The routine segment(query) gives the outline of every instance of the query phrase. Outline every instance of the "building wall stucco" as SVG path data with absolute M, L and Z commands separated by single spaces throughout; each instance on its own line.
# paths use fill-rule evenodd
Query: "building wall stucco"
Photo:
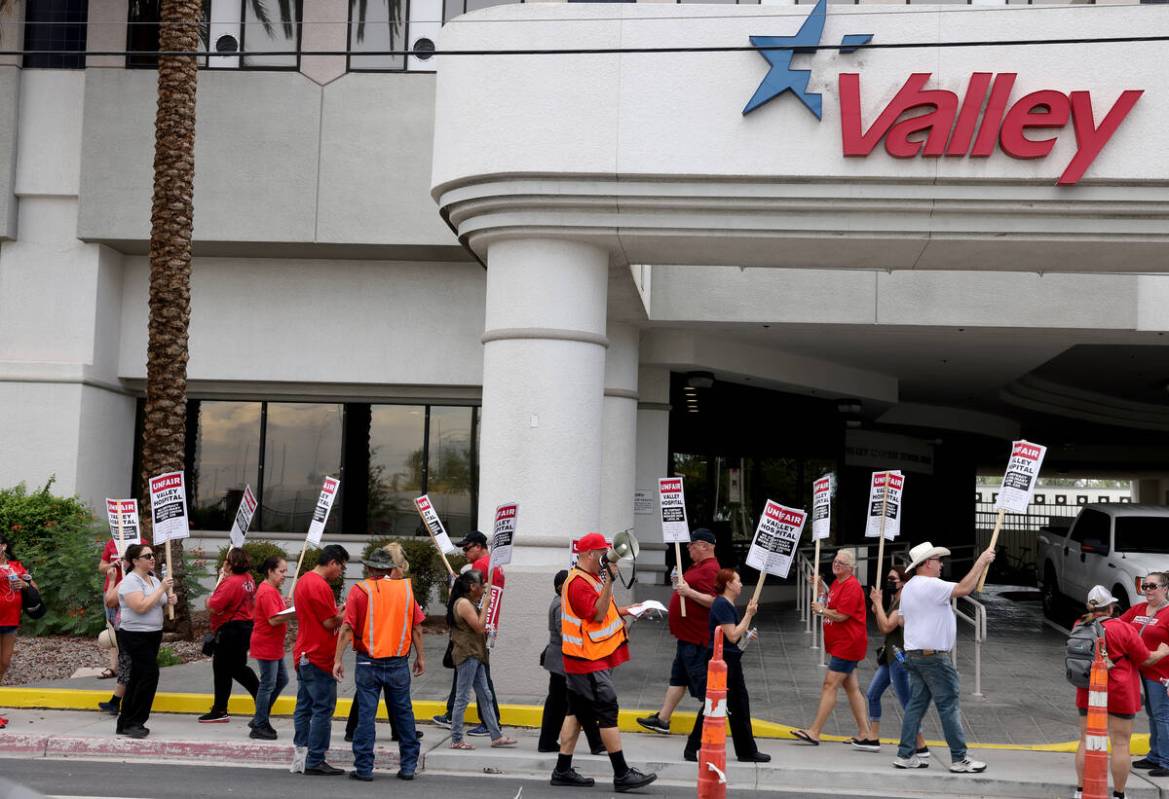
M 22 70 L 14 66 L 0 65 L 0 242 L 17 237 L 17 200 L 15 194 L 15 179 L 17 167 L 17 136 L 19 116 L 19 101 Z

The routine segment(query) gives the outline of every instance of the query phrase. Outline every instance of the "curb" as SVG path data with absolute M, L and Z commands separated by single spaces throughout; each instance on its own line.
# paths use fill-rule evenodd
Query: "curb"
M 92 711 L 97 711 L 97 703 L 109 699 L 109 691 L 56 688 L 26 687 L 0 687 L 0 707 Z M 203 714 L 211 706 L 212 696 L 207 693 L 158 692 L 155 697 L 152 712 L 191 714 Z M 501 704 L 502 722 L 509 727 L 540 728 L 543 707 L 537 705 Z M 970 743 L 970 749 L 1075 753 L 1078 740 L 1046 744 Z M 753 718 L 753 728 L 756 738 L 791 740 L 795 726 Z M 445 702 L 434 700 L 413 700 L 415 718 L 424 722 L 445 711 Z M 696 712 L 678 710 L 672 718 L 671 735 L 687 735 L 695 724 Z M 651 711 L 626 709 L 619 713 L 618 727 L 623 732 L 646 733 L 636 722 L 637 716 L 648 715 Z M 233 714 L 250 716 L 254 707 L 251 697 L 236 694 L 230 698 L 228 710 Z M 295 696 L 286 693 L 277 700 L 272 715 L 290 717 L 295 709 Z M 1148 734 L 1135 734 L 1132 739 L 1131 752 L 1138 757 L 1148 753 Z M 334 718 L 346 719 L 353 701 L 349 698 L 338 698 Z M 468 706 L 466 719 L 473 722 L 479 722 L 475 703 Z M 823 735 L 824 741 L 845 741 L 845 736 Z M 385 719 L 384 703 L 379 703 L 378 718 Z M 944 747 L 944 741 L 928 741 L 929 745 Z M 897 739 L 885 738 L 882 742 L 895 744 Z

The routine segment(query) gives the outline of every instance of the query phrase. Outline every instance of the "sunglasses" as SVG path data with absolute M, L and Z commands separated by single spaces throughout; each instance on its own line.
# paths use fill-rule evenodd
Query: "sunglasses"
M 1145 591 L 1157 590 L 1164 587 L 1162 584 L 1156 583 L 1143 583 L 1141 587 Z
M 153 560 L 156 556 L 152 553 L 146 553 L 137 557 L 140 559 L 149 559 Z

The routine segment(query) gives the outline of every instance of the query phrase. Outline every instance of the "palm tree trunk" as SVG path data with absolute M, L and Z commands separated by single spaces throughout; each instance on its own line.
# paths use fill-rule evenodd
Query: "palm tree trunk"
M 198 66 L 194 56 L 163 56 L 159 60 L 153 197 L 149 254 L 150 263 L 147 377 L 142 450 L 143 508 L 149 508 L 149 476 L 183 469 L 185 449 L 188 347 L 196 105 Z M 198 50 L 202 8 L 201 0 L 162 0 L 161 9 L 160 52 L 192 52 Z M 183 637 L 191 637 L 191 618 L 182 566 L 169 568 L 175 578 L 179 601 L 176 608 L 174 630 Z M 182 540 L 171 543 L 173 561 L 182 564 Z

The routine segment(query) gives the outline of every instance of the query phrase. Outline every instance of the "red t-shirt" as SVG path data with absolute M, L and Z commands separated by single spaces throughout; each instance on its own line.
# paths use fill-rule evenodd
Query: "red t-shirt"
M 250 571 L 242 574 L 233 574 L 224 579 L 214 591 L 208 601 L 210 627 L 213 632 L 228 622 L 237 621 L 249 621 L 253 619 L 256 588 L 253 576 Z
M 22 607 L 22 589 L 16 584 L 10 581 L 9 574 L 22 575 L 28 572 L 18 560 L 9 560 L 6 566 L 0 566 L 0 627 L 20 626 Z
M 344 616 L 344 623 L 354 630 L 353 644 L 355 651 L 365 654 L 369 654 L 367 648 L 359 638 L 358 632 L 364 629 L 367 622 L 368 596 L 364 590 L 355 585 L 350 590 L 346 604 Z M 419 626 L 426 618 L 425 613 L 415 600 L 414 605 L 413 626 Z
M 117 558 L 117 544 L 112 538 L 107 540 L 100 560 L 105 563 L 113 563 Z M 114 584 L 120 583 L 123 576 L 121 570 L 117 568 L 109 569 L 105 574 L 105 581 L 103 589 L 103 593 L 109 589 L 111 584 L 111 579 L 115 580 Z M 150 540 L 143 536 L 139 542 L 143 545 L 150 546 Z
M 1133 626 L 1118 619 L 1107 619 L 1103 621 L 1105 643 L 1109 658 L 1114 664 L 1108 672 L 1108 713 L 1136 714 L 1142 706 L 1138 665 L 1148 659 L 1150 653 Z M 1088 706 L 1088 689 L 1076 688 L 1076 707 L 1085 710 Z
M 483 576 L 485 581 L 488 574 L 490 558 L 489 554 L 485 554 L 475 561 L 472 566 L 473 569 L 479 571 Z M 505 576 L 502 567 L 497 567 L 492 574 L 491 584 L 500 587 L 501 589 L 505 587 Z
M 858 661 L 865 659 L 867 648 L 866 611 L 863 590 L 854 575 L 834 581 L 829 590 L 826 607 L 849 617 L 839 622 L 824 620 L 823 632 L 825 648 L 829 655 L 845 660 Z
M 253 630 L 250 642 L 250 653 L 256 660 L 278 660 L 283 658 L 285 637 L 287 629 L 287 622 L 276 625 L 269 624 L 269 618 L 285 609 L 285 601 L 279 591 L 265 580 L 257 588 L 254 599 Z
M 705 647 L 710 641 L 709 620 L 709 609 L 694 601 L 686 602 L 686 617 L 681 616 L 681 595 L 675 591 L 670 598 L 668 613 L 668 623 L 671 634 L 679 640 Z M 684 574 L 683 579 L 693 590 L 712 596 L 716 595 L 715 582 L 720 566 L 715 556 L 693 564 Z
M 1169 643 L 1169 606 L 1164 607 L 1151 616 L 1148 612 L 1148 602 L 1143 602 L 1131 608 L 1120 616 L 1121 620 L 1127 622 L 1133 626 L 1150 652 L 1154 651 L 1163 643 Z M 1169 656 L 1149 667 L 1138 667 L 1141 675 L 1153 680 L 1169 679 Z
M 298 630 L 293 650 L 293 666 L 299 666 L 303 655 L 315 666 L 331 675 L 336 649 L 336 639 L 339 628 L 325 629 L 323 622 L 337 615 L 337 608 L 332 589 L 328 582 L 314 571 L 306 572 L 298 581 L 294 591 L 294 602 L 298 624 Z
M 563 658 L 566 673 L 581 674 L 615 668 L 630 659 L 627 640 L 606 657 L 596 660 L 586 660 L 565 654 Z M 597 609 L 598 591 L 586 580 L 578 578 L 571 581 L 568 587 L 568 600 L 573 615 L 582 619 L 593 617 Z

